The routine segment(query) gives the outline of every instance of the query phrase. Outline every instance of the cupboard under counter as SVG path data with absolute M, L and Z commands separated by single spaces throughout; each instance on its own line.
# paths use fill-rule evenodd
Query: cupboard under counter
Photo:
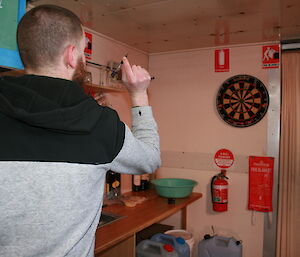
M 95 256 L 98 257 L 119 257 L 121 252 L 123 257 L 131 257 L 135 256 L 135 237 L 136 233 L 146 228 L 155 223 L 157 223 L 166 218 L 179 211 L 182 211 L 181 225 L 182 229 L 186 229 L 187 221 L 187 206 L 202 197 L 202 193 L 192 193 L 188 198 L 176 199 L 175 204 L 169 204 L 166 198 L 159 197 L 154 190 L 147 190 L 149 191 L 135 192 L 131 192 L 124 194 L 127 196 L 143 196 L 147 198 L 147 200 L 140 204 L 134 207 L 127 207 L 123 205 L 111 205 L 106 207 L 104 212 L 108 212 L 125 217 L 110 224 L 104 226 L 97 229 L 95 243 Z

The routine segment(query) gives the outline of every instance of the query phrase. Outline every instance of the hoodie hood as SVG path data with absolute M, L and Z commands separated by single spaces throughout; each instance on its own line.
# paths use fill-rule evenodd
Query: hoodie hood
M 18 77 L 0 77 L 0 112 L 8 116 L 33 126 L 58 131 L 56 132 L 75 134 L 85 134 L 90 132 L 99 120 L 102 113 L 103 107 L 99 106 L 95 100 L 91 97 L 86 95 L 83 90 L 77 83 L 68 80 L 43 76 L 29 75 Z

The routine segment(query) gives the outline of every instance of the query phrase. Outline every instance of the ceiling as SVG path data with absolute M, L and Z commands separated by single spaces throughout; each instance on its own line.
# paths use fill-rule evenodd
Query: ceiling
M 78 15 L 85 26 L 112 38 L 149 53 L 153 53 L 178 50 L 229 45 L 296 39 L 300 39 L 300 0 L 62 0 L 31 0 L 32 5 L 53 4 L 70 9 Z

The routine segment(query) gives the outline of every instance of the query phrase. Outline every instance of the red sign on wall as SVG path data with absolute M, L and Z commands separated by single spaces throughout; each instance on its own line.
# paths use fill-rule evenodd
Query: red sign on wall
M 249 198 L 248 209 L 257 211 L 268 212 L 272 211 L 272 197 L 273 181 L 274 161 L 274 157 L 261 157 L 249 156 Z
M 225 149 L 221 149 L 217 151 L 214 157 L 215 162 L 218 167 L 222 169 L 226 169 L 232 166 L 233 162 L 234 162 L 234 158 L 233 153 L 229 150 Z
M 87 32 L 85 32 L 85 42 L 86 40 L 85 44 L 86 43 L 84 52 L 87 59 L 91 59 L 92 53 L 92 34 Z
M 229 70 L 229 49 L 218 49 L 220 50 L 215 50 L 215 72 L 228 72 Z
M 262 48 L 262 63 L 263 69 L 277 68 L 279 67 L 280 59 L 280 48 L 278 44 L 274 45 L 270 45 L 264 46 Z

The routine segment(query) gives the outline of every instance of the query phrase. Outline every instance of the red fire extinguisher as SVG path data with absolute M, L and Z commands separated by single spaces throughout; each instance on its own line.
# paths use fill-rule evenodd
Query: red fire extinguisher
M 225 175 L 226 171 L 222 170 L 219 174 L 213 177 L 211 181 L 211 189 L 213 206 L 213 210 L 218 212 L 222 212 L 227 211 L 228 207 L 228 182 L 225 180 L 228 179 Z

